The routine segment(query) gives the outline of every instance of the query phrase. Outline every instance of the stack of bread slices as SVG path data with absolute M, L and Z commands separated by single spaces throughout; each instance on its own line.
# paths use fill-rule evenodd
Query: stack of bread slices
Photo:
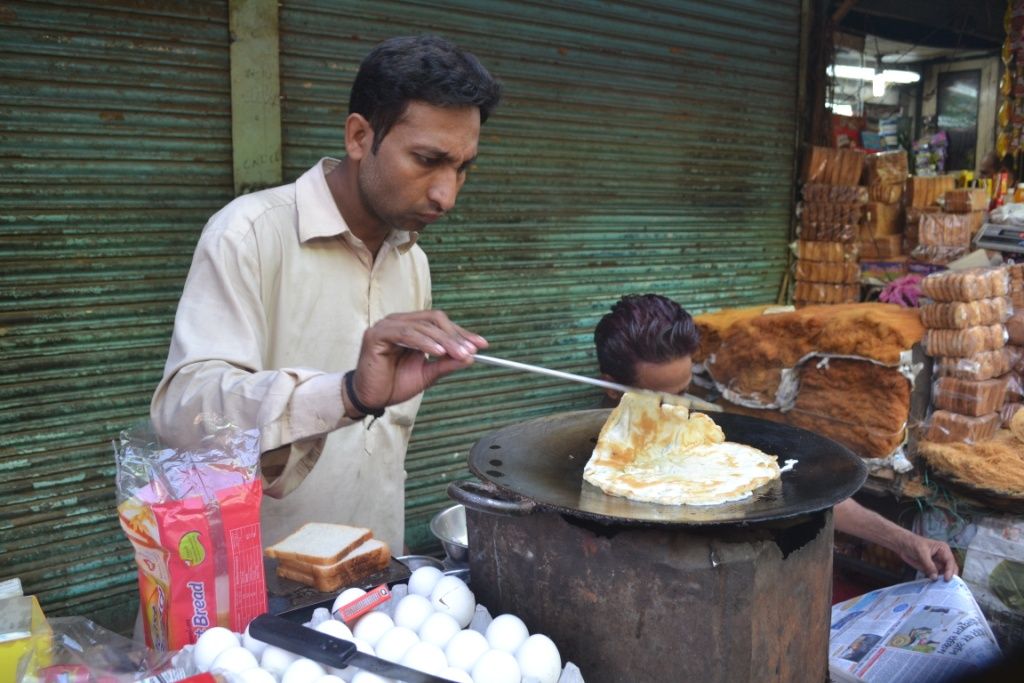
M 313 587 L 322 592 L 333 592 L 343 587 L 356 584 L 372 574 L 386 568 L 390 561 L 390 549 L 384 542 L 373 538 L 370 529 L 337 524 L 312 522 L 306 524 L 280 542 L 265 549 L 266 555 L 277 560 L 277 575 Z

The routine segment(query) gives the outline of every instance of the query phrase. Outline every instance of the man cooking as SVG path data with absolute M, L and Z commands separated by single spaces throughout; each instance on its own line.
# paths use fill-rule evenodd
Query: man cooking
M 236 198 L 210 219 L 200 238 L 178 308 L 165 373 L 152 399 L 151 417 L 159 435 L 173 446 L 187 445 L 203 434 L 204 415 L 224 418 L 244 428 L 260 428 L 264 492 L 262 515 L 264 544 L 273 544 L 307 521 L 323 521 L 365 526 L 397 552 L 404 547 L 404 458 L 422 392 L 440 377 L 472 363 L 471 355 L 488 344 L 485 339 L 453 323 L 443 312 L 431 309 L 431 284 L 427 258 L 416 244 L 418 233 L 452 209 L 477 154 L 480 129 L 500 99 L 501 86 L 474 56 L 438 36 L 396 37 L 379 44 L 364 59 L 353 83 L 344 131 L 345 159 L 323 158 L 294 183 Z
M 689 387 L 692 377 L 692 354 L 698 349 L 699 335 L 692 316 L 676 302 L 656 294 L 624 296 L 597 324 L 594 336 L 599 367 L 605 379 L 630 386 L 680 395 Z M 834 524 L 836 529 L 888 548 L 897 553 L 907 563 L 935 581 L 941 574 L 948 582 L 957 572 L 957 566 L 949 546 L 942 542 L 920 536 L 863 507 L 851 498 L 835 506 Z M 616 404 L 621 394 L 608 389 L 608 398 Z

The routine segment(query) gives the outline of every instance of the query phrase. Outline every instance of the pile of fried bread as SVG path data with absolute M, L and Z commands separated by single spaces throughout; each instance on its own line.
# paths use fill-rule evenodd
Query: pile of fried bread
M 779 478 L 782 472 L 775 457 L 750 446 L 726 441 L 723 431 L 711 418 L 701 413 L 692 413 L 683 406 L 662 404 L 658 396 L 626 393 L 603 426 L 591 458 L 584 468 L 583 479 L 609 494 L 646 502 L 670 505 L 711 505 L 748 498 L 757 489 Z M 787 461 L 786 468 L 791 467 L 796 461 Z
M 387 567 L 390 561 L 390 550 L 385 542 L 373 538 L 370 529 L 339 524 L 310 522 L 304 525 L 283 540 L 265 549 L 266 555 L 277 560 L 277 575 L 315 588 L 321 592 L 333 592 L 344 586 L 350 586 Z

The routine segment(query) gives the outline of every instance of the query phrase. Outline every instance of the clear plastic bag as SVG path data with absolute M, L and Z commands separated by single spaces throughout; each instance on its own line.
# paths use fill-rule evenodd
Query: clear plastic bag
M 148 427 L 123 432 L 115 450 L 117 468 L 116 487 L 120 522 L 133 546 L 139 570 L 140 601 L 147 644 L 159 650 L 174 650 L 194 641 L 208 628 L 219 625 L 241 632 L 252 618 L 267 610 L 259 514 L 262 492 L 259 471 L 259 436 L 257 430 L 243 431 L 226 425 L 207 436 L 196 449 L 164 449 Z

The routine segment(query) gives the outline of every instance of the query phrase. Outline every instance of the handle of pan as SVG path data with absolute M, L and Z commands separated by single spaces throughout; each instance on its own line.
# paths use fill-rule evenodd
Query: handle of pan
M 472 481 L 457 481 L 449 484 L 447 491 L 449 496 L 453 499 L 467 507 L 480 512 L 510 516 L 524 516 L 530 514 L 537 505 L 534 501 L 523 498 L 513 500 L 496 498 L 499 495 L 508 496 L 508 493 L 500 493 L 496 487 Z

